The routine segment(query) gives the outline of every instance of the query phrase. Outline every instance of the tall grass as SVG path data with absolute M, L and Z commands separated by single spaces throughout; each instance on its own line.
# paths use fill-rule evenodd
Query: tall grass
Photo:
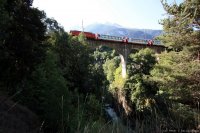
M 92 110 L 88 110 L 88 103 L 92 103 L 91 102 L 90 100 L 95 101 L 95 99 L 88 98 L 91 96 L 86 96 L 83 103 L 82 104 L 79 95 L 77 98 L 77 103 L 78 105 L 75 112 L 77 113 L 75 116 L 77 119 L 74 124 L 74 130 L 71 131 L 74 133 L 160 133 L 165 132 L 174 131 L 178 132 L 182 130 L 193 131 L 191 130 L 198 131 L 195 127 L 197 127 L 200 123 L 200 117 L 199 102 L 197 108 L 198 109 L 193 109 L 193 110 L 187 106 L 180 104 L 175 104 L 171 107 L 167 107 L 168 109 L 166 114 L 163 114 L 163 110 L 158 108 L 152 108 L 151 112 L 149 113 L 145 113 L 145 112 L 138 114 L 136 112 L 136 116 L 130 121 L 127 117 L 127 121 L 126 123 L 121 120 L 117 122 L 107 121 L 106 121 L 102 112 L 104 112 L 104 107 L 103 103 L 99 103 L 100 107 L 96 108 Z M 98 115 L 98 119 L 92 117 L 95 117 L 93 116 L 89 116 L 87 113 L 94 110 L 98 110 L 102 113 Z M 65 125 L 61 122 L 62 126 L 60 133 L 65 133 L 64 129 L 66 129 Z M 74 117 L 70 117 L 69 122 L 73 121 Z M 63 103 L 63 99 L 62 97 L 62 101 Z

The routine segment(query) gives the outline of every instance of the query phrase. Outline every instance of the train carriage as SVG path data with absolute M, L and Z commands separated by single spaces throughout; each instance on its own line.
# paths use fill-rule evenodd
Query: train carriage
M 96 39 L 96 35 L 94 33 L 88 32 L 83 32 L 86 37 L 86 38 L 95 39 Z M 83 31 L 71 30 L 70 33 L 72 36 L 79 36 L 82 32 Z
M 155 45 L 159 45 L 161 44 L 159 40 L 151 40 L 143 39 L 131 38 L 125 37 L 113 36 L 101 34 L 96 34 L 89 32 L 83 32 L 86 37 L 86 38 L 100 40 L 114 41 L 119 42 L 130 43 L 145 44 L 149 46 L 151 46 L 155 44 Z M 72 30 L 71 29 L 70 34 L 74 36 L 78 36 L 81 32 L 82 34 L 82 31 Z

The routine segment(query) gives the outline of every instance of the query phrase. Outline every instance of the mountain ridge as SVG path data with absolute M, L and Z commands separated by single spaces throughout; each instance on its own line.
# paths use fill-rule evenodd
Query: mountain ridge
M 95 23 L 90 25 L 89 25 L 85 27 L 84 31 L 92 32 L 94 33 L 110 35 L 115 36 L 125 36 L 131 38 L 149 39 L 152 39 L 162 34 L 163 31 L 161 30 L 147 29 L 131 28 L 126 28 L 118 24 L 114 23 L 104 23 L 106 24 L 99 23 Z

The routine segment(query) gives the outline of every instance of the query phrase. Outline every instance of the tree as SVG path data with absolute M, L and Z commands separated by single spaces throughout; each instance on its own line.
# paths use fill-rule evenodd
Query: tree
M 45 45 L 43 42 L 45 38 L 46 27 L 42 21 L 45 17 L 44 13 L 35 8 L 31 7 L 33 1 L 29 0 L 13 0 L 15 1 L 7 0 L 1 0 L 1 6 L 0 13 L 1 11 L 0 20 L 0 27 L 1 31 L 0 44 L 0 60 L 1 64 L 0 69 L 1 81 L 7 89 L 12 89 L 13 93 L 16 91 L 13 88 L 18 84 L 23 82 L 31 73 L 36 65 L 40 63 L 44 59 L 45 53 Z
M 162 0 L 162 3 L 165 9 L 170 16 L 170 18 L 164 19 L 163 22 L 165 33 L 161 38 L 166 44 L 176 52 L 171 52 L 161 55 L 161 59 L 162 58 L 154 71 L 155 77 L 159 75 L 159 79 L 163 81 L 165 88 L 168 88 L 175 97 L 185 103 L 191 104 L 195 101 L 199 99 L 197 95 L 199 92 L 197 88 L 199 87 L 199 81 L 198 83 L 199 77 L 200 69 L 198 61 L 195 61 L 198 59 L 200 48 L 200 31 L 193 31 L 191 24 L 197 24 L 200 17 L 200 11 L 199 7 L 200 3 L 198 0 L 189 1 L 191 0 L 186 0 L 179 5 L 175 4 L 171 5 L 168 5 L 167 2 Z M 167 84 L 167 81 L 170 81 L 170 84 Z M 161 78 L 161 73 L 165 73 L 163 74 Z M 169 85 L 173 85 L 170 88 Z M 179 91 L 175 93 L 174 91 Z M 186 93 L 184 94 L 180 92 Z
M 148 49 L 143 49 L 141 50 L 135 54 L 130 54 L 129 56 L 127 65 L 128 75 L 131 76 L 137 73 L 140 73 L 141 75 L 146 74 L 144 75 L 149 75 L 150 73 L 150 71 L 153 67 L 156 62 L 156 57 L 154 56 L 154 52 L 152 50 Z
M 131 53 L 128 59 L 127 68 L 128 77 L 125 86 L 125 90 L 126 88 L 129 92 L 130 90 L 130 98 L 132 102 L 136 105 L 136 109 L 140 110 L 142 111 L 145 106 L 147 107 L 152 106 L 149 104 L 153 104 L 155 96 L 157 92 L 157 88 L 155 84 L 156 83 L 151 82 L 148 79 L 150 75 L 150 72 L 153 68 L 156 62 L 156 59 L 152 50 L 148 49 L 142 49 L 138 53 L 132 54 Z M 150 100 L 153 103 L 149 103 Z M 148 100 L 148 105 L 147 103 Z
M 173 124 L 168 124 L 169 128 L 181 129 L 182 128 L 188 129 L 195 128 L 197 122 L 195 116 L 199 113 L 194 110 L 199 102 L 200 93 L 199 92 L 199 83 L 200 67 L 198 59 L 198 54 L 200 50 L 200 32 L 193 29 L 193 24 L 198 24 L 198 20 L 200 17 L 200 8 L 199 10 L 200 2 L 197 0 L 186 0 L 179 5 L 175 4 L 169 5 L 166 1 L 162 0 L 163 7 L 167 12 L 169 17 L 163 20 L 162 21 L 165 33 L 159 38 L 164 42 L 170 51 L 160 54 L 159 57 L 159 61 L 151 72 L 151 80 L 157 83 L 159 90 L 159 94 L 161 94 L 167 103 L 168 113 L 170 115 L 170 119 L 166 118 L 165 121 L 173 121 Z
M 18 98 L 18 100 L 20 100 L 23 105 L 25 105 L 33 111 L 39 116 L 42 121 L 44 121 L 43 130 L 46 132 L 50 132 L 54 131 L 55 132 L 65 130 L 67 129 L 69 122 L 67 118 L 70 113 L 70 108 L 72 107 L 70 103 L 71 102 L 71 98 L 70 93 L 67 86 L 67 83 L 62 74 L 62 72 L 58 66 L 57 63 L 58 57 L 57 59 L 56 55 L 50 51 L 47 54 L 45 61 L 37 66 L 35 70 L 32 74 L 30 79 L 25 83 L 25 89 L 21 93 Z
M 106 74 L 107 78 L 107 79 L 110 83 L 111 85 L 115 78 L 114 76 L 116 75 L 114 73 L 120 64 L 120 60 L 118 56 L 114 57 L 114 58 L 109 60 L 108 58 L 105 63 L 103 65 L 104 73 Z
M 165 19 L 162 20 L 161 24 L 163 24 L 163 26 L 165 33 L 163 37 L 161 37 L 162 41 L 171 49 L 178 51 L 182 50 L 187 47 L 188 50 L 192 53 L 194 58 L 197 57 L 200 50 L 200 42 L 199 40 L 200 36 L 200 32 L 196 31 L 193 30 L 193 25 L 191 24 L 195 24 L 199 25 L 200 11 L 199 7 L 200 3 L 198 0 L 186 0 L 182 3 L 179 5 L 176 4 L 170 5 L 165 1 L 167 0 L 161 0 L 162 3 L 164 8 L 167 12 L 169 17 Z
M 90 77 L 89 79 L 91 87 L 94 88 L 93 90 L 98 98 L 101 100 L 102 100 L 102 96 L 105 97 L 107 93 L 106 94 L 107 90 L 106 89 L 109 83 L 110 82 L 106 79 L 107 67 L 108 63 L 105 63 L 108 61 L 112 59 L 116 54 L 114 50 L 108 47 L 103 46 L 99 46 L 99 47 L 95 49 L 95 50 L 90 53 L 91 58 L 90 69 Z M 110 72 L 112 73 L 111 70 Z M 105 68 L 106 66 L 106 70 Z

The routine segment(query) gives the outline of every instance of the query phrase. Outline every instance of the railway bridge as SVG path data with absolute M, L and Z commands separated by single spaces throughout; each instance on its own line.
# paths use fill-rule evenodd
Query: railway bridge
M 137 43 L 130 42 L 132 43 L 127 42 L 123 42 L 107 40 L 103 40 L 93 39 L 87 38 L 87 41 L 89 45 L 90 43 L 90 47 L 95 48 L 101 45 L 104 46 L 105 46 L 115 49 L 116 52 L 120 55 L 122 67 L 122 77 L 125 78 L 126 76 L 126 64 L 128 56 L 132 50 L 138 50 L 146 48 L 150 48 L 151 49 L 157 54 L 158 54 L 165 50 L 165 47 L 163 45 L 159 44 L 154 44 L 150 46 L 145 43 L 139 43 L 135 42 Z

